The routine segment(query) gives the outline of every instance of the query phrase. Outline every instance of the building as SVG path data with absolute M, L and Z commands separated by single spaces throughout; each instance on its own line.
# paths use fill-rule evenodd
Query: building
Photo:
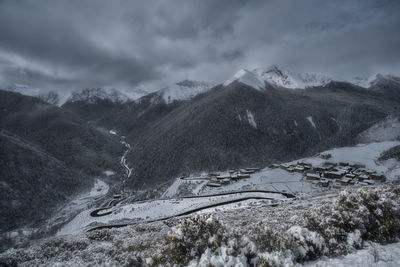
M 342 177 L 342 178 L 338 180 L 340 184 L 346 186 L 350 184 L 352 180 L 351 178 L 346 177 Z
M 311 170 L 312 169 L 312 165 L 310 164 L 306 164 L 304 165 L 303 166 L 304 170 Z
M 364 174 L 362 175 L 361 175 L 358 177 L 359 181 L 362 181 L 370 179 L 370 177 L 368 175 Z
M 295 172 L 303 173 L 304 171 L 304 167 L 303 167 L 299 165 L 297 166 L 292 170 Z
M 327 153 L 318 153 L 314 156 L 319 157 L 323 159 L 327 159 L 331 158 L 331 154 Z
M 219 183 L 209 182 L 208 184 L 207 182 L 207 186 L 212 187 L 221 187 L 221 184 Z
M 384 180 L 385 179 L 384 175 L 373 173 L 375 174 L 371 174 L 370 177 L 375 180 Z
M 338 171 L 328 171 L 330 172 L 325 172 L 324 174 L 325 178 L 338 179 L 342 178 L 345 174 L 345 173 Z
M 344 176 L 351 179 L 353 179 L 357 176 L 356 175 L 352 173 L 349 173 Z
M 322 178 L 318 183 L 319 186 L 324 187 L 328 187 L 330 185 L 330 181 L 326 179 Z
M 325 166 L 328 168 L 332 168 L 338 166 L 338 164 L 333 162 L 325 162 L 324 165 Z
M 253 171 L 253 173 L 256 172 L 260 171 L 260 168 L 246 168 L 247 171 Z
M 316 173 L 308 173 L 306 176 L 306 180 L 320 180 L 320 175 Z
M 281 169 L 286 170 L 290 167 L 290 164 L 284 163 L 286 164 L 281 164 L 280 167 Z
M 249 170 L 251 171 L 245 169 L 241 169 L 240 172 L 242 174 L 252 174 L 256 171 Z
M 216 177 L 218 180 L 228 179 L 231 177 L 227 175 L 220 175 Z
M 369 185 L 373 185 L 377 182 L 375 180 L 367 179 L 363 181 L 365 183 Z
M 326 167 L 320 166 L 316 166 L 318 167 L 314 167 L 313 170 L 314 171 L 320 172 L 324 172 L 328 170 Z
M 351 167 L 356 168 L 356 169 L 365 168 L 365 165 L 360 163 L 356 163 L 354 164 L 350 164 Z
M 230 179 L 229 178 L 225 178 L 225 179 L 220 180 L 220 184 L 223 185 L 230 184 Z

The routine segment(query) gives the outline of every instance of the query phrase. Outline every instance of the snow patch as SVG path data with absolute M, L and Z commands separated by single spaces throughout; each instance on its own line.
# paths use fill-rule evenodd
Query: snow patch
M 188 100 L 201 93 L 206 92 L 215 85 L 203 82 L 185 80 L 171 85 L 164 88 L 156 93 L 161 96 L 165 103 L 169 104 L 176 101 Z
M 254 116 L 251 111 L 247 110 L 246 109 L 247 118 L 250 125 L 251 127 L 252 125 L 252 127 L 257 129 L 257 123 L 255 121 Z
M 400 119 L 390 116 L 388 117 L 382 121 L 377 123 L 371 127 L 360 134 L 359 137 L 362 142 L 372 142 L 391 141 L 400 140 Z
M 313 118 L 314 117 L 310 116 L 306 118 L 315 129 L 316 127 L 316 126 L 313 120 Z
M 373 81 L 378 77 L 375 75 L 368 77 L 356 77 L 349 81 L 350 82 L 353 84 L 357 85 L 361 87 L 368 88 L 372 85 Z
M 400 243 L 397 243 L 385 245 L 381 245 L 373 243 L 366 248 L 362 249 L 341 257 L 333 258 L 329 258 L 325 257 L 319 260 L 311 262 L 305 263 L 304 266 L 335 267 L 360 266 L 364 266 L 366 267 L 373 266 L 380 266 L 384 267 L 395 266 L 400 266 Z
M 114 175 L 115 173 L 115 172 L 111 170 L 107 170 L 103 172 L 105 175 L 109 177 L 110 176 Z

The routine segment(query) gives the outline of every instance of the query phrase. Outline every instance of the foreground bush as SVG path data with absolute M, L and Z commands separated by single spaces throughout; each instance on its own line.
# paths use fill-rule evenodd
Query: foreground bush
M 156 255 L 154 255 L 148 263 L 154 266 L 170 266 L 179 265 L 177 266 L 195 265 L 199 263 L 203 265 L 224 266 L 228 265 L 245 266 L 247 261 L 245 254 L 246 250 L 238 246 L 238 242 L 236 238 L 232 236 L 221 222 L 215 219 L 210 215 L 204 216 L 195 216 L 184 220 L 168 234 L 165 238 L 161 248 Z
M 291 265 L 317 259 L 322 256 L 335 256 L 347 253 L 363 247 L 366 241 L 370 241 L 384 244 L 397 241 L 400 236 L 400 190 L 399 186 L 374 187 L 344 190 L 334 202 L 312 208 L 304 214 L 304 219 L 299 221 L 299 225 L 287 224 L 283 222 L 279 225 L 267 227 L 258 226 L 245 233 L 241 232 L 240 229 L 229 229 L 218 221 L 209 216 L 197 216 L 184 220 L 169 234 L 165 238 L 157 253 L 148 263 L 154 266 L 160 265 L 179 266 L 191 265 L 214 266 L 244 266 L 255 263 L 259 266 L 278 266 Z

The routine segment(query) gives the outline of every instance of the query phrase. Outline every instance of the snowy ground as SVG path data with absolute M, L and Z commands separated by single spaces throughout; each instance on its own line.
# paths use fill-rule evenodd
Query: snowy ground
M 208 182 L 208 180 L 200 179 L 199 180 L 193 179 L 193 180 L 189 177 L 190 178 L 186 179 L 177 178 L 171 186 L 169 186 L 162 196 L 164 198 L 168 198 L 175 197 L 181 195 L 199 195 L 199 194 L 202 189 Z
M 79 195 L 67 204 L 54 216 L 46 223 L 46 228 L 50 228 L 55 225 L 63 222 L 71 216 L 76 213 L 83 210 L 88 208 L 90 204 L 91 204 L 108 193 L 109 187 L 106 183 L 99 179 L 96 179 L 94 185 L 90 191 Z
M 217 196 L 208 196 L 191 198 L 162 199 L 158 200 L 146 201 L 123 205 L 117 205 L 109 209 L 102 211 L 104 214 L 111 211 L 111 213 L 104 216 L 96 217 L 92 217 L 90 214 L 95 210 L 93 209 L 84 211 L 79 214 L 70 222 L 58 231 L 57 235 L 75 234 L 89 229 L 95 226 L 99 225 L 116 224 L 129 221 L 130 223 L 148 221 L 152 221 L 167 218 L 206 207 L 236 200 L 252 198 L 261 198 L 279 200 L 287 200 L 288 198 L 281 194 L 277 193 L 249 192 L 244 193 L 235 193 Z M 235 205 L 231 205 L 226 208 L 232 208 L 236 207 Z
M 157 253 L 165 237 L 178 225 L 182 225 L 178 219 L 172 218 L 167 220 L 148 223 L 141 223 L 121 228 L 99 230 L 91 232 L 86 232 L 76 235 L 49 238 L 35 242 L 29 246 L 21 249 L 12 249 L 0 254 L 0 262 L 7 262 L 14 261 L 20 266 L 132 266 L 136 262 L 138 266 L 145 265 L 146 259 Z M 258 231 L 262 232 L 266 229 L 272 229 L 284 231 L 301 227 L 310 211 L 326 205 L 330 205 L 336 201 L 338 194 L 325 194 L 304 199 L 283 202 L 275 207 L 268 201 L 247 201 L 232 209 L 216 210 L 208 210 L 226 227 L 252 239 L 258 245 L 253 249 L 263 252 L 262 243 L 257 243 Z M 400 266 L 400 243 L 384 245 L 365 243 L 368 245 L 360 250 L 350 250 L 348 255 L 331 258 L 323 257 L 318 260 L 304 263 L 304 266 L 361 266 L 365 267 L 374 266 Z M 226 247 L 221 249 L 222 256 L 214 259 L 218 266 L 228 266 L 223 255 L 228 251 Z M 140 256 L 143 260 L 140 264 L 136 261 Z M 294 266 L 292 262 L 287 266 Z M 281 254 L 282 259 L 286 256 Z M 302 266 L 300 263 L 295 266 Z
M 308 267 L 314 266 L 323 267 L 347 267 L 352 266 L 373 267 L 377 266 L 388 267 L 396 267 L 400 266 L 400 243 L 395 243 L 393 244 L 384 245 L 374 244 L 370 244 L 367 248 L 360 250 L 355 251 L 345 256 L 336 258 L 324 258 L 320 260 L 314 262 L 310 262 L 304 265 Z
M 400 140 L 400 118 L 396 117 L 388 116 L 387 118 L 379 122 L 363 132 L 359 134 L 359 139 L 363 142 L 367 143 L 372 142 L 383 141 L 396 140 Z

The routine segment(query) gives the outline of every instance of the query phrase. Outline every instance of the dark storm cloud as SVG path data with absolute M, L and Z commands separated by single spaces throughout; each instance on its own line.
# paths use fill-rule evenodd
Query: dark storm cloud
M 69 90 L 85 87 L 116 87 L 126 89 L 142 87 L 153 90 L 165 83 L 186 78 L 221 81 L 241 67 L 250 68 L 278 64 L 293 70 L 318 71 L 342 76 L 369 75 L 374 72 L 388 71 L 398 75 L 400 66 L 400 36 L 397 32 L 400 26 L 400 1 L 379 0 L 323 1 L 316 0 L 296 1 L 243 1 L 219 0 L 198 1 L 178 0 L 142 1 L 107 0 L 59 1 L 46 0 L 34 1 L 22 1 L 0 0 L 0 87 L 17 83 L 39 88 Z

